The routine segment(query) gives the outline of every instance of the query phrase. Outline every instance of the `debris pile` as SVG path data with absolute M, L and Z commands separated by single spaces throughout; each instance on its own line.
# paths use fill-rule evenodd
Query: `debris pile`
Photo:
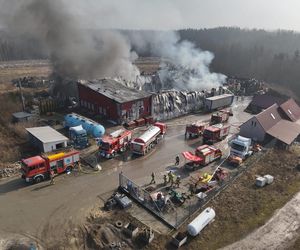
M 132 249 L 133 245 L 130 239 L 129 239 L 123 234 L 122 233 L 122 229 L 123 225 L 118 223 L 117 224 L 118 220 L 114 225 L 110 223 L 102 223 L 86 226 L 86 230 L 88 234 L 89 241 L 90 247 L 94 248 L 95 249 L 116 248 L 125 249 Z
M 16 163 L 12 164 L 2 169 L 0 169 L 0 179 L 3 178 L 11 177 L 12 176 L 16 175 L 20 173 L 21 166 L 20 163 Z
M 50 79 L 41 78 L 43 77 L 37 77 L 31 76 L 29 77 L 25 77 L 17 79 L 12 80 L 12 83 L 17 87 L 18 87 L 20 83 L 22 87 L 27 88 L 36 88 L 45 87 L 49 87 L 51 81 L 48 80 Z
M 185 91 L 169 90 L 171 91 L 166 91 L 158 93 L 154 95 L 152 100 L 153 110 L 153 117 L 158 120 L 162 120 L 171 119 L 191 112 L 200 110 L 203 106 L 203 101 L 205 96 L 204 92 L 197 91 L 193 91 L 189 92 Z
M 227 83 L 228 87 L 234 94 L 239 95 L 244 95 L 248 96 L 256 94 L 261 92 L 262 93 L 266 90 L 265 83 L 265 82 L 257 80 L 258 79 L 252 79 L 233 77 L 228 77 L 227 79 Z

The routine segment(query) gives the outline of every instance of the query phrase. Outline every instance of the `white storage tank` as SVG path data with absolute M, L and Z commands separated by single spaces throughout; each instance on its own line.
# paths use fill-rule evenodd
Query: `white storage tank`
M 187 229 L 188 233 L 192 236 L 195 236 L 199 234 L 203 229 L 206 226 L 211 222 L 212 222 L 215 217 L 215 212 L 213 208 L 209 207 L 208 207 L 201 213 L 188 225 Z

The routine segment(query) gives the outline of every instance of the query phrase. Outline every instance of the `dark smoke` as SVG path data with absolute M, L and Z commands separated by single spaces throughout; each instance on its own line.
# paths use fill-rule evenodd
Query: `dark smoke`
M 94 78 L 120 76 L 129 80 L 134 79 L 139 72 L 132 62 L 136 55 L 131 52 L 129 43 L 118 32 L 105 30 L 94 34 L 89 30 L 80 28 L 80 22 L 84 20 L 78 20 L 75 16 L 68 13 L 68 7 L 65 1 L 57 0 L 26 0 L 22 1 L 6 0 L 3 5 L 12 12 L 12 16 L 5 18 L 6 23 L 10 31 L 19 34 L 27 33 L 40 40 L 45 47 L 53 64 L 54 70 L 54 74 L 63 78 L 85 78 L 89 79 Z M 67 3 L 72 4 L 73 0 Z
M 70 87 L 61 85 L 67 79 L 90 79 L 108 77 L 126 79 L 124 84 L 129 85 L 136 81 L 139 71 L 132 62 L 137 58 L 137 54 L 130 49 L 132 44 L 139 52 L 147 50 L 154 55 L 168 60 L 175 66 L 175 70 L 162 63 L 159 75 L 163 85 L 181 89 L 195 90 L 219 86 L 224 81 L 225 76 L 210 72 L 209 66 L 214 57 L 212 53 L 198 49 L 191 43 L 187 41 L 181 41 L 179 35 L 175 32 L 137 32 L 127 35 L 114 30 L 107 30 L 105 19 L 113 20 L 117 24 L 123 22 L 119 17 L 124 15 L 128 18 L 137 13 L 133 10 L 136 6 L 131 2 L 125 9 L 121 9 L 117 2 L 105 1 L 106 8 L 102 6 L 103 1 L 93 0 L 88 1 L 72 0 L 0 0 L 0 21 L 4 21 L 10 33 L 21 35 L 25 34 L 30 35 L 34 38 L 41 41 L 52 62 L 54 70 L 54 77 L 59 84 L 55 88 L 62 91 Z M 94 19 L 95 29 L 89 25 L 87 19 Z M 94 13 L 93 8 L 100 8 L 100 13 Z M 144 25 L 145 20 L 141 17 L 139 25 Z M 153 2 L 152 7 L 159 6 Z M 101 30 L 96 28 L 101 26 Z

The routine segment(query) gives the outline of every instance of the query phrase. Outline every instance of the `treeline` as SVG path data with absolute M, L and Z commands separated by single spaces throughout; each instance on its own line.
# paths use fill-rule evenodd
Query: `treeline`
M 32 38 L 25 35 L 22 36 L 17 38 L 9 35 L 5 32 L 4 31 L 0 32 L 0 61 L 22 60 L 33 59 L 43 59 L 47 58 L 47 54 L 42 45 L 38 40 Z
M 211 51 L 215 54 L 215 58 L 211 66 L 213 71 L 221 72 L 227 75 L 254 78 L 281 85 L 285 85 L 292 89 L 300 98 L 300 33 L 289 31 L 281 31 L 269 32 L 262 30 L 245 30 L 237 28 L 217 28 L 213 29 L 193 30 L 195 29 L 180 30 L 181 39 L 192 41 L 198 47 L 202 49 Z
M 262 30 L 247 30 L 236 28 L 230 28 L 221 28 L 197 30 L 193 29 L 179 30 L 181 38 L 192 42 L 198 47 L 202 49 L 211 51 L 215 54 L 215 58 L 211 66 L 212 70 L 223 73 L 227 75 L 251 78 L 255 78 L 269 82 L 288 86 L 300 96 L 300 33 L 289 31 L 279 31 L 269 32 Z M 47 57 L 47 53 L 39 42 L 29 37 L 18 38 L 10 37 L 0 32 L 0 61 L 28 59 L 42 59 Z M 152 56 L 147 53 L 143 55 Z

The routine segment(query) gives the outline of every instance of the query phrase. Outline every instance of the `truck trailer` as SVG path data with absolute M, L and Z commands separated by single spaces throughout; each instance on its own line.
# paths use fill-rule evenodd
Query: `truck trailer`
M 204 107 L 205 111 L 210 112 L 227 107 L 231 105 L 232 104 L 234 99 L 234 95 L 232 94 L 222 94 L 224 95 L 219 95 L 211 97 L 205 98 L 204 103 Z
M 140 136 L 136 138 L 131 142 L 131 146 L 132 152 L 133 154 L 144 155 L 148 153 L 163 137 L 166 132 L 166 124 L 157 122 L 153 124 L 155 125 L 149 127 L 146 132 L 145 132 Z
M 38 183 L 49 178 L 51 169 L 55 174 L 60 174 L 66 172 L 71 171 L 80 160 L 80 155 L 79 151 L 71 149 L 70 151 L 48 154 L 44 154 L 32 157 L 26 159 L 22 159 L 21 162 L 22 168 L 21 166 L 22 177 L 26 182 L 31 183 Z
M 101 156 L 108 159 L 113 158 L 115 157 L 117 153 L 121 153 L 127 150 L 132 138 L 132 131 L 131 131 L 124 129 L 120 129 L 108 135 L 103 136 L 100 140 L 99 143 L 99 151 Z

